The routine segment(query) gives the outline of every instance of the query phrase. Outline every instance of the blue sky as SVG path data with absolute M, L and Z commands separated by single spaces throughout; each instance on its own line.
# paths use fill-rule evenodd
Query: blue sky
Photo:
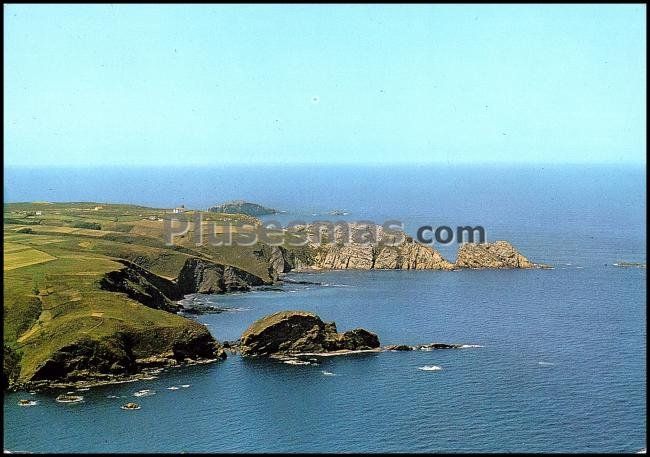
M 5 70 L 4 89 L 5 165 L 13 166 L 200 165 L 274 163 L 565 163 L 645 163 L 646 131 L 646 26 L 644 5 L 409 5 L 189 5 L 5 5 Z

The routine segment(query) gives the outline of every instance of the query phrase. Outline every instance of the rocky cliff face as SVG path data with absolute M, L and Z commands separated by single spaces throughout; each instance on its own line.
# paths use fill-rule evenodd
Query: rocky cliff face
M 99 339 L 86 338 L 64 347 L 55 352 L 38 367 L 29 381 L 34 384 L 43 381 L 72 382 L 83 380 L 105 380 L 117 376 L 132 374 L 143 368 L 154 366 L 173 365 L 189 361 L 223 358 L 225 354 L 220 345 L 203 325 L 193 322 L 182 328 L 153 328 L 149 331 L 133 332 L 121 332 Z
M 283 311 L 265 317 L 255 322 L 242 334 L 240 350 L 243 356 L 256 356 L 277 354 L 314 353 L 323 353 L 333 351 L 371 349 L 380 347 L 377 335 L 361 328 L 342 333 L 338 333 L 334 322 L 326 323 L 313 313 L 302 311 Z
M 371 224 L 353 223 L 348 226 L 347 231 L 340 226 L 336 226 L 332 229 L 323 229 L 315 225 L 298 226 L 294 228 L 295 232 L 309 240 L 307 245 L 314 254 L 298 268 L 335 269 L 357 269 L 361 270 L 380 269 L 419 269 L 448 270 L 453 269 L 453 265 L 442 257 L 439 252 L 428 246 L 415 242 L 410 238 L 401 233 L 403 243 L 394 243 L 398 236 L 394 233 L 386 233 L 381 226 Z M 318 232 L 322 233 L 319 239 Z
M 177 282 L 179 290 L 182 295 L 193 293 L 217 294 L 234 291 L 243 291 L 250 290 L 251 286 L 263 285 L 264 281 L 259 277 L 240 269 L 231 266 L 218 264 L 197 258 L 189 258 L 181 270 L 178 277 Z
M 474 269 L 485 268 L 536 268 L 545 266 L 533 263 L 521 254 L 507 241 L 497 241 L 493 243 L 466 243 L 460 246 L 456 263 L 452 263 L 443 258 L 439 252 L 428 246 L 414 241 L 409 237 L 398 232 L 384 232 L 382 227 L 372 224 L 353 223 L 347 228 L 338 225 L 327 227 L 314 224 L 294 227 L 294 232 L 308 241 L 306 247 L 312 251 L 312 255 L 307 257 L 298 267 L 286 261 L 287 250 L 282 250 L 285 260 L 276 262 L 283 272 L 295 268 L 318 269 L 356 269 L 360 270 L 381 269 L 405 269 L 448 270 L 468 268 Z
M 177 285 L 173 282 L 160 277 L 126 260 L 122 260 L 124 268 L 107 273 L 100 281 L 100 287 L 105 290 L 124 293 L 131 298 L 151 308 L 164 310 L 170 312 L 177 312 L 180 307 L 174 300 L 178 300 L 183 297 L 179 292 Z
M 504 269 L 519 268 L 524 269 L 540 267 L 540 265 L 534 264 L 521 254 L 509 243 L 505 241 L 497 241 L 493 243 L 467 243 L 460 246 L 455 265 L 458 268 L 463 268 L 480 269 L 485 268 Z
M 406 242 L 399 246 L 387 246 L 383 245 L 372 246 L 336 245 L 318 248 L 315 258 L 315 267 L 325 269 L 360 269 L 364 270 L 375 269 L 417 269 L 448 270 L 453 269 L 453 265 L 442 257 L 437 251 L 422 244 L 411 242 Z

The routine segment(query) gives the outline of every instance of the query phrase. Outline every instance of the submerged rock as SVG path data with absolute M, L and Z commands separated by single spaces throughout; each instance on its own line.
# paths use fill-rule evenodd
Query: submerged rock
M 282 311 L 264 317 L 256 321 L 242 334 L 240 351 L 242 355 L 247 356 L 300 353 L 323 353 L 347 350 L 352 351 L 379 348 L 379 340 L 376 334 L 360 328 L 338 334 L 335 322 L 325 323 L 316 314 L 304 311 Z

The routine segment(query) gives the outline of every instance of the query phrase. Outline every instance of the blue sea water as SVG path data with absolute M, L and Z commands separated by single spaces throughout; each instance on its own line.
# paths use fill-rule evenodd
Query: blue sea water
M 4 447 L 11 450 L 63 452 L 138 451 L 176 452 L 257 451 L 336 451 L 486 452 L 507 451 L 630 452 L 646 447 L 646 269 L 613 267 L 616 261 L 646 262 L 645 169 L 629 167 L 431 167 L 382 168 L 280 167 L 150 170 L 5 170 L 5 201 L 110 201 L 166 207 L 181 205 L 203 208 L 228 199 L 243 198 L 287 211 L 282 220 L 322 218 L 332 209 L 346 210 L 348 219 L 402 220 L 412 235 L 419 225 L 483 225 L 489 241 L 509 239 L 530 259 L 554 265 L 553 270 L 471 271 L 394 271 L 294 273 L 290 277 L 320 284 L 286 284 L 280 289 L 201 298 L 232 310 L 199 317 L 220 341 L 237 338 L 254 319 L 282 309 L 305 309 L 336 322 L 340 331 L 360 326 L 377 332 L 382 344 L 444 342 L 472 344 L 482 347 L 424 352 L 386 353 L 320 358 L 317 365 L 288 365 L 278 361 L 244 359 L 233 355 L 223 363 L 167 370 L 154 380 L 90 389 L 80 405 L 55 404 L 56 393 L 11 393 L 4 396 Z M 140 411 L 123 411 L 118 406 L 134 399 L 143 406 Z M 144 387 L 158 391 L 155 396 L 136 398 L 131 395 Z M 18 407 L 20 397 L 38 400 L 37 407 Z M 457 245 L 438 247 L 452 261 Z M 442 367 L 435 372 L 417 369 L 429 365 Z M 188 388 L 166 389 L 186 383 Z

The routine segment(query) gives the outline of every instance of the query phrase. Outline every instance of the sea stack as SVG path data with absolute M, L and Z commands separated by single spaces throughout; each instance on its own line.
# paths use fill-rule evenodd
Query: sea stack
M 245 356 L 260 356 L 278 354 L 321 353 L 340 351 L 350 351 L 374 349 L 379 348 L 380 344 L 377 335 L 364 329 L 360 328 L 341 333 L 337 332 L 336 324 L 332 322 L 327 323 L 315 314 L 307 311 L 282 311 L 264 317 L 256 321 L 241 335 L 241 354 Z

